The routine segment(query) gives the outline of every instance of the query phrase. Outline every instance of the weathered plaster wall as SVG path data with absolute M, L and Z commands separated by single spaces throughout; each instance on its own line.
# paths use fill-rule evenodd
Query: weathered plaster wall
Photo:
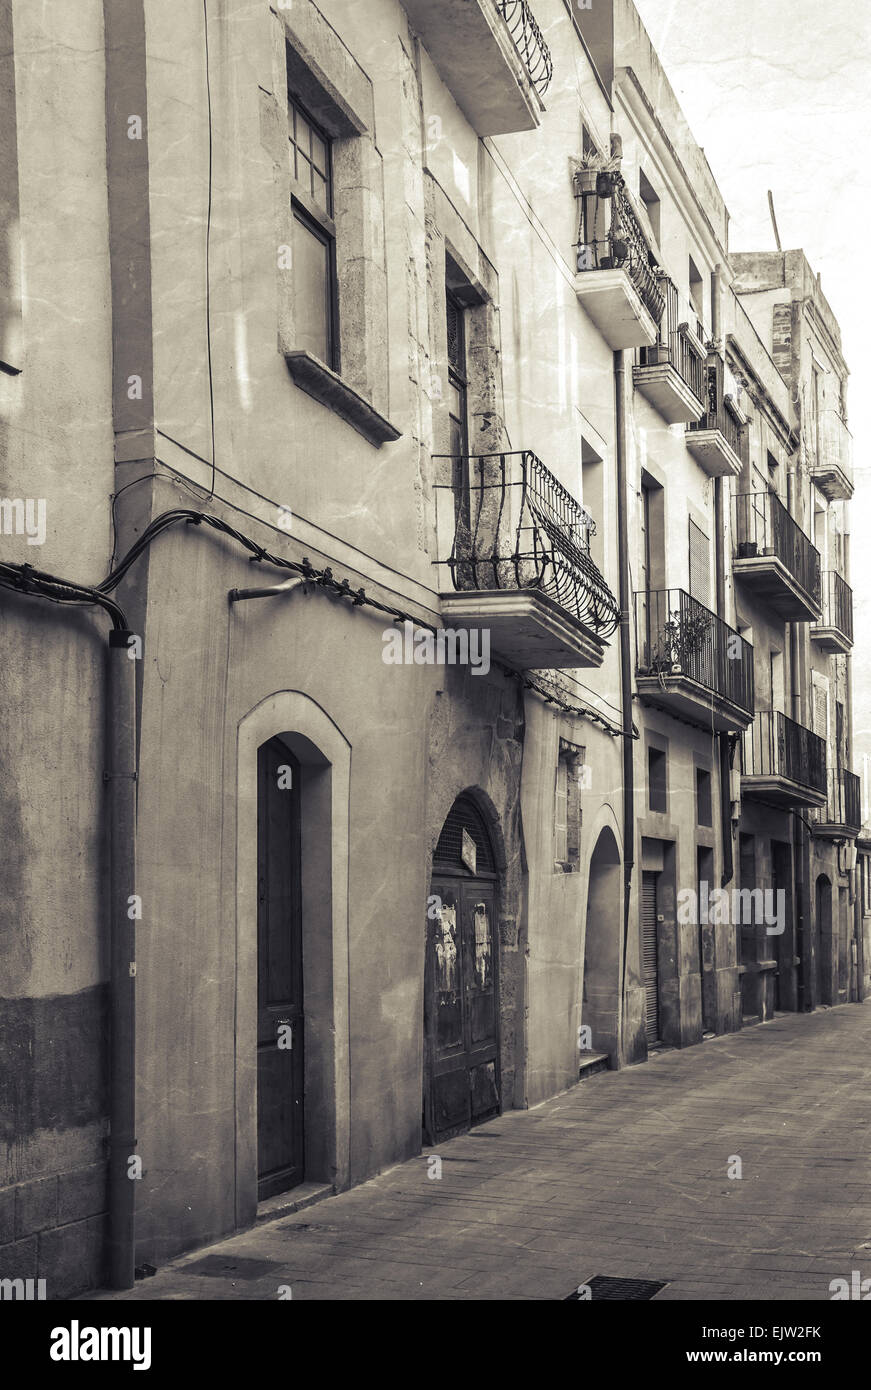
M 49 1297 L 59 1297 L 100 1281 L 105 1199 L 106 1034 L 103 817 L 104 648 L 109 621 L 85 611 L 3 593 L 0 622 L 3 659 L 0 753 L 4 774 L 0 803 L 0 1095 L 0 1277 L 45 1277 Z M 14 376 L 0 374 L 0 494 L 45 504 L 45 543 L 30 546 L 25 536 L 3 531 L 1 558 L 92 583 L 104 576 L 110 551 L 109 495 L 112 488 L 103 43 L 102 7 L 94 0 L 72 7 L 45 8 L 7 0 L 2 9 L 7 39 L 4 99 L 15 99 L 14 143 L 6 149 L 7 178 L 16 180 L 19 224 L 1 227 L 5 254 L 16 256 L 21 302 Z

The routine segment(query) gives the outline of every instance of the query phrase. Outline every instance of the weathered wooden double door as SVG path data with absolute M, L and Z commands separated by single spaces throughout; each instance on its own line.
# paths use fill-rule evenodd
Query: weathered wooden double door
M 258 1125 L 258 1198 L 262 1200 L 300 1183 L 304 1175 L 304 1040 L 300 820 L 300 765 L 281 741 L 273 738 L 258 750 L 258 1039 L 257 1043 Z
M 495 883 L 487 880 L 433 875 L 428 917 L 425 983 L 425 1047 L 424 1137 L 427 1143 L 436 1143 L 500 1112 L 500 1093 L 498 994 L 498 948 L 495 927 Z

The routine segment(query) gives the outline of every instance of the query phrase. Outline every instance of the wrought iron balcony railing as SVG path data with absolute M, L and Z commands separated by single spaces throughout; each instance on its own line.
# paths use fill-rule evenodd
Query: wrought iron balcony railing
M 837 571 L 827 571 L 822 574 L 822 617 L 811 628 L 834 628 L 852 643 L 853 639 L 853 600 L 852 589 Z
M 826 745 L 822 738 L 778 711 L 757 712 L 753 722 L 743 735 L 742 750 L 743 775 L 750 777 L 773 777 L 782 778 L 813 791 L 825 793 L 827 789 L 826 768 Z
M 601 639 L 612 635 L 619 621 L 619 606 L 590 555 L 589 535 L 596 530 L 592 517 L 529 450 L 473 456 L 437 456 L 434 462 L 450 473 L 450 481 L 436 482 L 438 512 L 443 515 L 446 500 L 452 508 L 453 538 L 450 554 L 445 560 L 455 590 L 535 590 L 546 595 Z
M 740 460 L 745 461 L 745 451 L 744 433 L 737 418 L 728 407 L 724 392 L 725 364 L 719 354 L 713 354 L 703 371 L 703 390 L 698 394 L 706 407 L 706 412 L 698 421 L 689 423 L 687 427 L 689 431 L 718 430 Z
M 793 579 L 818 607 L 821 599 L 821 570 L 819 553 L 776 495 L 772 493 L 747 493 L 735 497 L 735 526 L 736 558 L 745 559 L 769 555 L 779 559 Z
M 670 364 L 701 402 L 705 402 L 705 365 L 703 357 L 691 347 L 688 340 L 690 332 L 698 334 L 698 323 L 681 325 L 680 318 L 678 288 L 664 272 L 659 272 L 658 282 L 665 306 L 660 326 L 660 339 L 653 347 L 643 347 L 639 349 L 639 366 L 643 367 Z
M 856 832 L 862 825 L 861 807 L 861 790 L 860 777 L 844 768 L 829 768 L 827 778 L 827 806 L 811 811 L 811 816 L 815 823 L 823 826 L 849 828 Z
M 697 682 L 708 691 L 729 701 L 750 715 L 754 711 L 753 647 L 717 615 L 682 589 L 635 592 L 635 628 L 638 673 L 668 675 L 681 674 Z
M 551 53 L 531 10 L 528 0 L 496 0 L 497 8 L 504 19 L 520 56 L 539 95 L 543 97 L 549 86 L 553 73 L 553 63 Z
M 602 197 L 595 191 L 578 191 L 576 195 L 580 204 L 578 243 L 578 271 L 586 271 L 625 268 L 636 291 L 657 325 L 662 319 L 666 302 L 659 286 L 655 261 L 640 221 L 631 204 L 622 175 L 616 173 L 608 175 L 612 185 L 611 197 Z

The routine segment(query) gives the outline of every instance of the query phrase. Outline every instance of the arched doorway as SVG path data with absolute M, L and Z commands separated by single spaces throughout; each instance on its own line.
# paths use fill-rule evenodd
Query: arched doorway
M 501 1113 L 501 1083 L 499 1046 L 498 937 L 495 929 L 498 881 L 492 841 L 479 808 L 467 793 L 456 800 L 444 824 L 435 850 L 426 924 L 423 1129 L 424 1143 L 437 1143 Z
M 593 1051 L 607 1053 L 612 1065 L 616 1063 L 618 1044 L 619 958 L 622 925 L 622 892 L 619 849 L 612 830 L 606 826 L 600 833 L 590 860 L 584 950 L 581 1023 L 591 1029 Z
M 815 908 L 815 927 L 816 975 L 815 1003 L 831 1004 L 835 1002 L 833 993 L 832 890 L 831 882 L 825 874 L 820 874 L 816 881 Z
M 350 1171 L 349 892 L 348 808 L 350 793 L 350 745 L 341 730 L 311 698 L 299 691 L 280 691 L 265 698 L 239 719 L 237 746 L 236 883 L 236 996 L 229 1024 L 235 1036 L 235 1146 L 228 1146 L 229 1184 L 235 1172 L 236 1224 L 243 1227 L 255 1221 L 258 1198 L 302 1180 L 328 1183 L 340 1190 L 349 1184 Z

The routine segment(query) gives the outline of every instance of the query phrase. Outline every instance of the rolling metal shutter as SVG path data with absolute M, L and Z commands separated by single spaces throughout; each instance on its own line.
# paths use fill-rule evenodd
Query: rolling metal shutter
M 642 968 L 646 997 L 646 1033 L 648 1046 L 659 1041 L 658 975 L 657 956 L 657 872 L 643 871 L 642 877 L 641 928 Z

